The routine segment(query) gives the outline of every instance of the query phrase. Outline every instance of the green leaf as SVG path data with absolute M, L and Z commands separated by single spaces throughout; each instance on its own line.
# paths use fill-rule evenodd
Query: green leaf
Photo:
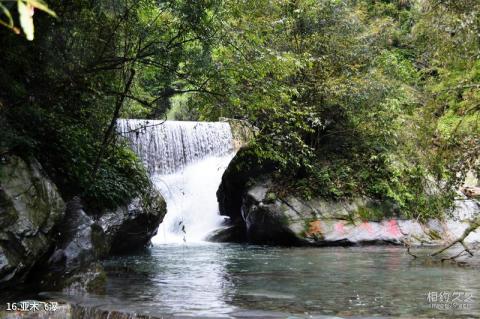
M 32 41 L 34 38 L 34 34 L 33 13 L 33 7 L 29 4 L 24 3 L 22 0 L 18 0 L 17 5 L 18 10 L 20 17 L 19 16 L 20 22 L 20 24 L 26 36 L 27 40 Z
M 27 4 L 28 4 L 51 15 L 55 17 L 57 17 L 56 16 L 55 12 L 48 8 L 48 5 L 42 0 L 25 0 Z
M 13 28 L 14 26 L 13 18 L 12 17 L 9 10 L 3 5 L 0 2 L 0 11 L 7 17 L 8 21 L 9 22 L 3 22 L 5 21 L 1 20 L 0 21 L 4 23 L 6 27 Z

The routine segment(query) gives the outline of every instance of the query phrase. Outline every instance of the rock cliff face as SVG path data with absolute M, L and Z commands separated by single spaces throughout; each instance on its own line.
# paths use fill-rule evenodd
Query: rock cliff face
M 29 279 L 38 283 L 41 279 L 49 288 L 58 289 L 74 283 L 76 287 L 83 282 L 81 271 L 87 274 L 97 273 L 101 275 L 101 271 L 89 271 L 93 262 L 110 254 L 123 253 L 147 246 L 154 235 L 166 212 L 165 202 L 159 193 L 152 188 L 144 191 L 142 196 L 134 199 L 127 205 L 120 206 L 113 210 L 104 212 L 99 216 L 92 217 L 85 211 L 80 198 L 76 197 L 65 204 L 56 187 L 43 171 L 39 163 L 33 159 L 27 162 L 15 156 L 1 158 L 0 173 L 0 287 L 17 284 Z
M 468 224 L 471 215 L 479 215 L 480 207 L 477 202 L 470 200 L 458 200 L 452 218 L 442 221 L 433 219 L 423 223 L 403 217 L 395 211 L 395 207 L 376 202 L 367 198 L 358 198 L 342 201 L 329 201 L 319 198 L 306 201 L 294 196 L 289 196 L 285 198 L 277 198 L 275 194 L 269 192 L 268 183 L 260 183 L 250 187 L 247 191 L 241 208 L 242 216 L 246 226 L 246 236 L 249 242 L 261 244 L 314 245 L 318 246 L 331 245 L 344 245 L 378 243 L 401 244 L 405 242 L 412 244 L 443 244 L 462 235 Z M 466 243 L 480 243 L 480 230 L 467 236 Z
M 480 215 L 480 206 L 477 201 L 468 199 L 458 200 L 455 208 L 450 217 L 443 221 L 433 220 L 423 223 L 405 218 L 394 205 L 383 203 L 367 198 L 359 197 L 347 200 L 338 201 L 315 198 L 307 201 L 295 195 L 279 196 L 269 179 L 272 168 L 263 166 L 254 170 L 255 164 L 242 150 L 225 172 L 217 195 L 220 205 L 221 214 L 230 216 L 231 226 L 219 232 L 210 239 L 218 241 L 237 241 L 241 240 L 257 244 L 288 245 L 311 245 L 315 246 L 384 243 L 400 244 L 406 242 L 413 244 L 442 244 L 462 235 L 472 217 Z M 476 231 L 467 237 L 466 243 L 480 243 L 480 231 Z
M 28 163 L 15 156 L 0 158 L 0 285 L 23 280 L 35 263 L 48 253 L 55 235 L 53 231 L 55 225 L 62 220 L 65 210 L 65 204 L 56 187 L 43 171 L 39 163 L 32 159 Z

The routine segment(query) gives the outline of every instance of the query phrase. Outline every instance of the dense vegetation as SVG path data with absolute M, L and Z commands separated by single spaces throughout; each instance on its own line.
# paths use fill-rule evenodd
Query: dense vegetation
M 0 119 L 2 127 L 1 151 L 37 157 L 59 186 L 66 197 L 80 194 L 92 205 L 101 208 L 123 203 L 146 187 L 148 179 L 136 157 L 117 137 L 113 125 L 127 102 L 133 112 L 139 105 L 152 112 L 148 116 L 162 116 L 165 112 L 170 96 L 181 92 L 174 89 L 171 84 L 179 78 L 186 82 L 195 69 L 188 69 L 186 77 L 174 71 L 187 60 L 202 56 L 201 44 L 191 48 L 187 45 L 201 36 L 208 37 L 203 6 L 180 1 L 159 6 L 153 1 L 94 2 L 81 0 L 50 3 L 50 7 L 57 13 L 58 19 L 39 14 L 35 19 L 36 34 L 34 41 L 29 42 L 7 29 L 0 29 L 0 47 L 9 49 L 2 52 L 2 60 L 0 76 Z M 147 112 L 136 112 L 142 116 L 147 116 Z
M 448 206 L 467 171 L 477 169 L 480 146 L 478 119 L 480 106 L 480 2 L 475 0 L 282 0 L 269 1 L 249 0 L 160 1 L 142 0 L 100 1 L 74 0 L 48 3 L 59 19 L 43 14 L 35 15 L 35 40 L 29 42 L 5 28 L 0 31 L 1 56 L 0 95 L 1 151 L 35 155 L 69 196 L 79 193 L 100 206 L 112 205 L 132 196 L 146 183 L 145 175 L 134 156 L 116 136 L 113 125 L 117 116 L 163 118 L 169 114 L 181 119 L 217 120 L 220 116 L 246 119 L 260 129 L 251 150 L 259 161 L 274 162 L 278 169 L 275 175 L 280 186 L 308 197 L 318 195 L 337 198 L 363 194 L 396 202 L 405 213 L 423 217 L 435 215 Z

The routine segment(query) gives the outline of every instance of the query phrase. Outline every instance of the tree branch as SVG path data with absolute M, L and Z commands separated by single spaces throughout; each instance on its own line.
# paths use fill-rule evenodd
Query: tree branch
M 129 71 L 129 76 L 125 84 L 123 94 L 117 98 L 115 108 L 110 124 L 107 129 L 105 133 L 98 153 L 95 162 L 91 175 L 92 182 L 94 181 L 100 165 L 100 162 L 104 154 L 114 130 L 117 120 L 120 114 L 121 107 L 122 107 L 125 99 L 132 85 L 135 74 L 135 71 L 132 67 Z

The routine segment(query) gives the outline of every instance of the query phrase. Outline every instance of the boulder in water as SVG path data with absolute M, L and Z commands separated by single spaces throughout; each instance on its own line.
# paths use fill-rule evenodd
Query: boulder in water
M 379 243 L 402 244 L 406 242 L 413 244 L 435 244 L 442 245 L 460 236 L 469 225 L 469 221 L 480 213 L 480 205 L 468 200 L 460 200 L 456 202 L 456 206 L 451 218 L 444 220 L 438 220 L 432 219 L 425 223 L 408 219 L 398 214 L 393 206 L 366 198 L 356 198 L 338 201 L 316 198 L 306 201 L 296 196 L 290 195 L 284 198 L 279 196 L 273 202 L 269 197 L 269 191 L 268 183 L 259 183 L 249 188 L 244 197 L 241 212 L 245 225 L 247 241 L 257 244 L 292 245 L 312 245 L 316 246 L 335 245 L 350 245 Z M 475 231 L 466 239 L 467 243 L 480 243 L 480 231 Z
M 414 244 L 444 244 L 460 236 L 469 225 L 470 221 L 480 213 L 480 206 L 477 201 L 469 199 L 457 200 L 453 212 L 444 220 L 431 220 L 425 223 L 409 219 L 402 215 L 395 205 L 359 196 L 349 199 L 335 200 L 318 197 L 307 200 L 293 194 L 278 194 L 277 189 L 270 179 L 273 170 L 271 166 L 261 165 L 244 149 L 239 152 L 223 175 L 221 184 L 217 193 L 221 214 L 229 216 L 232 223 L 231 228 L 226 228 L 211 238 L 215 240 L 228 240 L 235 241 L 243 235 L 244 241 L 255 244 L 324 246 L 368 244 L 380 243 L 397 244 L 407 243 Z M 465 243 L 480 243 L 480 230 L 469 235 Z
M 121 253 L 142 248 L 149 245 L 151 238 L 157 233 L 158 227 L 162 221 L 166 213 L 166 205 L 164 200 L 160 193 L 152 187 L 148 190 L 140 197 L 134 199 L 130 204 L 118 207 L 116 210 L 105 212 L 99 220 L 99 224 L 102 228 L 106 236 L 106 241 L 111 253 Z
M 62 222 L 57 226 L 59 233 L 56 250 L 49 259 L 48 267 L 49 271 L 64 273 L 70 273 L 88 266 L 93 261 L 106 255 L 110 248 L 106 244 L 104 231 L 92 218 L 85 213 L 79 197 L 76 197 L 67 203 L 66 213 Z
M 222 177 L 221 182 L 216 194 L 219 205 L 220 214 L 229 217 L 229 226 L 217 235 L 213 235 L 209 238 L 214 241 L 222 241 L 228 238 L 233 238 L 233 241 L 246 241 L 246 224 L 241 212 L 244 199 L 248 188 L 248 184 L 253 180 L 271 172 L 275 169 L 274 165 L 270 163 L 258 163 L 257 159 L 248 146 L 241 149 L 233 159 L 228 166 Z M 226 235 L 227 231 L 231 235 Z

